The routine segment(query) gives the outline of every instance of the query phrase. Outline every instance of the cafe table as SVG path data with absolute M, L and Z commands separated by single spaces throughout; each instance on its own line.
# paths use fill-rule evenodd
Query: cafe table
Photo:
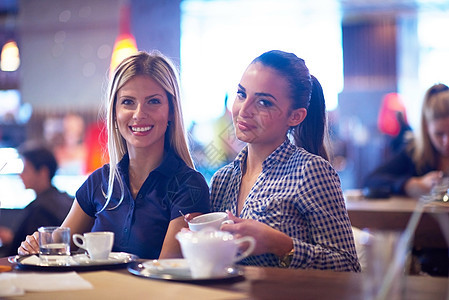
M 345 195 L 346 205 L 348 213 L 352 226 L 362 229 L 364 228 L 402 231 L 406 228 L 411 216 L 417 207 L 418 203 L 417 199 L 407 197 L 393 196 L 389 198 L 375 199 L 365 198 L 352 192 Z M 449 203 L 441 202 L 431 202 L 424 205 L 421 217 L 415 231 L 413 241 L 413 246 L 418 249 L 426 247 L 427 248 L 447 249 L 448 245 L 445 239 L 440 225 L 439 220 L 449 217 Z
M 313 299 L 325 300 L 329 299 L 350 300 L 363 299 L 363 273 L 339 272 L 315 270 L 303 270 L 255 267 L 243 267 L 244 275 L 233 280 L 215 281 L 206 281 L 197 283 L 165 281 L 139 277 L 128 272 L 126 268 L 114 270 L 101 270 L 77 273 L 93 285 L 93 289 L 84 290 L 47 292 L 27 292 L 24 296 L 8 297 L 4 299 L 149 299 L 261 299 Z M 424 276 L 405 276 L 404 281 L 404 299 L 416 300 L 447 299 L 449 282 L 447 278 Z M 0 258 L 0 265 L 11 265 L 6 258 Z M 28 272 L 14 269 L 10 272 Z

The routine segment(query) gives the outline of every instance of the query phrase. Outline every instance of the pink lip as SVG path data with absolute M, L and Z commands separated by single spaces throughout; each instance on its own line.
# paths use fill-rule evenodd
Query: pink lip
M 136 136 L 143 136 L 147 135 L 151 132 L 153 128 L 152 127 L 154 126 L 148 125 L 130 125 L 129 127 L 132 134 Z M 147 128 L 148 126 L 149 130 L 141 131 L 136 131 L 132 129 L 142 129 Z
M 254 126 L 242 121 L 237 121 L 237 127 L 242 131 L 248 131 L 255 128 L 255 126 Z

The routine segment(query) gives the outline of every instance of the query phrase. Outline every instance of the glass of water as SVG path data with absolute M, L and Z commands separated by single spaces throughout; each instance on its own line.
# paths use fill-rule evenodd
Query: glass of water
M 449 197 L 448 193 L 449 185 L 449 177 L 446 176 L 441 178 L 436 182 L 431 191 L 431 195 L 433 200 L 436 201 L 442 201 L 447 202 Z
M 69 263 L 70 253 L 70 241 L 71 237 L 70 232 L 70 228 L 66 227 L 60 227 L 53 226 L 49 227 L 41 227 L 38 229 L 39 235 L 39 255 L 40 261 L 42 265 L 66 265 Z

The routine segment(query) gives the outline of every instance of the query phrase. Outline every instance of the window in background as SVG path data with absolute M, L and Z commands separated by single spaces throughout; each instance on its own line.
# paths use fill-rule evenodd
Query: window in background
M 30 189 L 25 189 L 23 184 L 19 176 L 23 168 L 23 163 L 19 156 L 18 151 L 14 148 L 0 148 L 0 208 L 14 209 L 17 208 L 23 208 L 29 204 L 35 197 L 35 192 Z
M 15 90 L 0 90 L 0 119 L 1 123 L 15 122 L 19 111 L 20 105 L 20 91 L 13 89 Z
M 304 59 L 312 74 L 318 78 L 323 85 L 328 111 L 337 108 L 338 94 L 343 88 L 343 73 L 341 35 L 341 17 L 338 0 L 314 1 L 262 0 L 258 1 L 242 0 L 216 0 L 212 1 L 184 0 L 181 4 L 181 79 L 183 91 L 183 108 L 187 125 L 196 143 L 208 157 L 200 159 L 200 164 L 210 170 L 199 169 L 206 175 L 222 164 L 240 150 L 238 141 L 232 145 L 226 142 L 230 149 L 222 149 L 223 135 L 229 142 L 233 131 L 229 115 L 225 110 L 225 99 L 229 99 L 226 107 L 231 107 L 239 80 L 251 60 L 265 51 L 276 49 L 292 52 Z M 225 118 L 229 125 L 221 124 L 217 134 L 217 123 L 222 123 Z
M 421 12 L 419 16 L 418 31 L 419 42 L 421 47 L 420 76 L 420 82 L 422 82 L 424 86 L 429 87 L 433 84 L 442 81 L 449 84 L 449 75 L 447 70 L 449 70 L 449 40 L 447 37 L 447 30 L 449 27 L 449 10 L 444 11 L 427 11 Z
M 402 84 L 399 85 L 399 91 L 405 100 L 407 108 L 407 114 L 412 128 L 419 129 L 422 102 L 427 89 L 437 83 L 449 84 L 449 75 L 447 71 L 449 68 L 449 39 L 446 38 L 449 25 L 449 2 L 445 1 L 433 0 L 435 1 L 420 1 L 416 18 L 412 18 L 409 23 L 409 27 L 404 27 L 408 31 L 403 35 L 406 40 L 403 39 L 404 47 L 401 53 L 401 57 L 403 64 L 406 68 L 402 75 Z
M 23 169 L 23 163 L 16 148 L 0 148 L 0 209 L 21 209 L 27 206 L 30 202 L 34 200 L 36 196 L 35 192 L 31 189 L 25 189 L 24 185 L 19 175 Z M 59 170 L 54 177 L 52 182 L 56 188 L 69 194 L 74 197 L 77 190 L 87 178 L 87 175 L 68 175 L 60 174 Z
M 449 40 L 447 36 L 449 25 L 449 4 L 445 10 L 422 11 L 419 15 L 418 24 L 418 35 L 420 47 L 419 81 L 421 84 L 421 90 L 423 97 L 426 90 L 432 85 L 440 82 L 449 85 Z
M 21 104 L 21 96 L 19 90 L 13 89 L 8 90 L 0 90 L 0 147 L 16 147 L 24 141 L 26 137 L 25 126 L 31 115 L 32 107 L 28 104 Z

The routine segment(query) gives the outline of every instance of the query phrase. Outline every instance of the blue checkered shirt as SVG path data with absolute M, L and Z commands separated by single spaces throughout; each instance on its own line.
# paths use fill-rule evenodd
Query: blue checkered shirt
M 338 175 L 329 163 L 321 157 L 311 154 L 303 149 L 295 146 L 287 140 L 264 160 L 261 172 L 245 201 L 240 218 L 257 220 L 285 233 L 293 239 L 294 249 L 293 259 L 290 268 L 319 269 L 327 269 L 339 271 L 360 271 L 360 267 L 356 253 L 351 225 L 346 209 Z M 212 211 L 221 211 L 230 210 L 236 216 L 239 189 L 242 177 L 242 168 L 247 156 L 246 146 L 239 154 L 234 161 L 217 171 L 211 181 L 211 205 Z M 246 265 L 269 266 L 281 267 L 279 257 L 271 253 L 261 255 L 251 256 L 240 262 Z

